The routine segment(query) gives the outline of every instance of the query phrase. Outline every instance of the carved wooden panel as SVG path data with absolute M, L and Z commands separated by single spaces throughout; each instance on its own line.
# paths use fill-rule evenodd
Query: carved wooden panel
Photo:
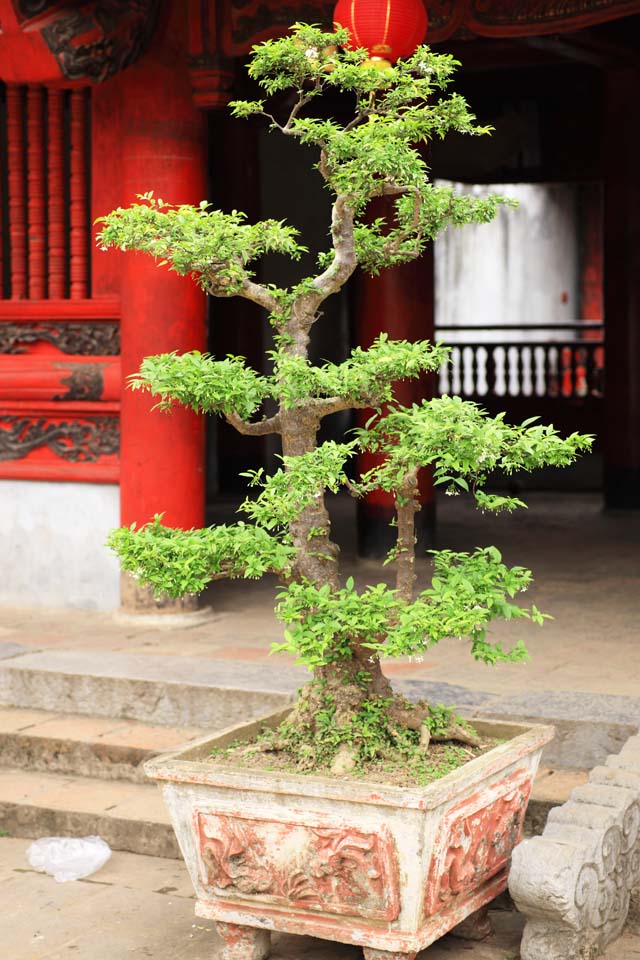
M 429 872 L 424 911 L 426 917 L 432 916 L 456 898 L 465 898 L 481 885 L 507 866 L 514 846 L 520 840 L 531 784 L 531 772 L 526 770 L 517 772 L 491 788 L 484 789 L 463 803 L 447 811 L 440 824 Z
M 120 432 L 118 404 L 94 402 L 87 400 L 61 403 L 17 402 L 3 403 L 0 415 L 0 477 L 7 479 L 32 479 L 86 482 L 117 482 L 119 475 L 119 448 Z
M 640 12 L 640 0 L 426 0 L 429 22 L 427 43 L 443 42 L 462 28 L 478 35 L 501 37 L 538 34 L 577 29 Z M 335 3 L 327 0 L 224 0 L 222 43 L 224 53 L 229 56 L 245 55 L 254 43 L 283 33 L 290 24 L 296 21 L 310 22 L 330 26 Z M 215 0 L 208 0 L 211 8 Z
M 68 417 L 57 422 L 42 417 L 37 419 L 19 415 L 0 415 L 0 461 L 22 459 L 37 449 L 46 448 L 64 460 L 76 463 L 94 463 L 102 456 L 117 454 L 119 447 L 119 421 L 117 417 Z
M 350 825 L 339 827 L 247 818 L 235 815 L 198 812 L 194 818 L 201 863 L 202 882 L 217 897 L 241 899 L 296 908 L 377 920 L 391 921 L 399 915 L 398 870 L 395 846 L 387 831 L 370 833 Z
M 640 4 L 634 0 L 516 0 L 467 0 L 468 10 L 464 22 L 472 31 L 481 35 L 499 36 L 527 35 L 552 32 L 556 30 L 574 30 L 608 20 L 637 13 L 640 9 Z
M 66 354 L 93 356 L 114 356 L 120 354 L 120 330 L 118 322 L 88 322 L 58 321 L 47 323 L 19 323 L 3 322 L 0 318 L 0 353 L 11 354 L 25 353 L 31 344 L 47 343 Z
M 119 302 L 107 300 L 0 300 L 0 478 L 109 482 L 117 481 L 119 473 L 119 415 L 122 384 L 119 357 Z

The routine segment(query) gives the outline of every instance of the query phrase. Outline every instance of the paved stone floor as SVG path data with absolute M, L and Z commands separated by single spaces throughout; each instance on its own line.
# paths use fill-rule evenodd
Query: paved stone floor
M 216 960 L 222 947 L 211 923 L 194 918 L 191 889 L 184 866 L 178 861 L 116 853 L 98 873 L 82 881 L 57 884 L 52 878 L 31 870 L 24 854 L 30 841 L 0 839 L 0 956 L 8 960 L 152 960 Z M 471 943 L 447 937 L 421 954 L 419 960 L 517 960 L 521 929 L 518 915 L 497 911 L 492 914 L 496 933 L 485 943 Z M 358 948 L 302 937 L 274 935 L 272 960 L 360 960 L 362 954 Z M 608 950 L 605 960 L 639 960 L 640 938 L 626 935 Z
M 405 660 L 385 665 L 388 673 L 399 678 L 446 682 L 501 695 L 543 692 L 640 696 L 640 661 L 638 653 L 640 614 L 640 516 L 602 513 L 600 498 L 586 493 L 567 496 L 537 494 L 529 497 L 530 510 L 508 518 L 483 517 L 459 499 L 445 498 L 439 508 L 439 546 L 465 550 L 494 542 L 503 552 L 506 562 L 531 566 L 537 578 L 529 598 L 556 618 L 541 629 L 500 624 L 494 634 L 508 642 L 521 635 L 531 648 L 532 662 L 525 666 L 505 666 L 492 670 L 472 662 L 462 641 L 443 642 L 420 662 Z M 0 957 L 7 960 L 120 960 L 131 957 L 167 960 L 216 960 L 220 943 L 210 925 L 196 920 L 184 866 L 178 861 L 116 853 L 102 871 L 86 881 L 61 885 L 29 869 L 24 853 L 29 841 L 0 838 Z M 109 651 L 234 661 L 234 666 L 266 663 L 270 642 L 280 638 L 281 628 L 272 613 L 273 582 L 214 583 L 206 597 L 214 612 L 206 623 L 180 629 L 119 622 L 111 615 L 76 611 L 0 609 L 0 657 L 31 651 Z M 424 960 L 516 960 L 520 933 L 516 914 L 496 914 L 497 936 L 485 944 L 470 944 L 448 938 L 424 952 Z M 359 950 L 304 938 L 275 937 L 273 957 L 277 960 L 356 960 Z M 348 566 L 360 584 L 382 580 L 383 570 L 376 562 L 355 562 L 348 535 L 342 543 Z M 640 938 L 627 937 L 609 949 L 606 960 L 640 960 Z M 340 532 L 354 530 L 343 504 L 337 505 Z M 426 580 L 427 565 L 423 562 L 419 573 Z
M 529 665 L 505 665 L 492 669 L 471 661 L 465 641 L 445 641 L 419 661 L 406 659 L 386 664 L 389 675 L 451 683 L 499 694 L 547 690 L 637 696 L 640 690 L 638 639 L 640 619 L 640 514 L 603 512 L 600 497 L 593 494 L 536 494 L 528 495 L 529 509 L 506 517 L 483 516 L 462 498 L 442 498 L 439 507 L 439 546 L 462 550 L 493 543 L 501 549 L 507 562 L 531 567 L 536 581 L 526 598 L 554 616 L 542 629 L 529 624 L 498 623 L 493 634 L 507 643 L 521 635 L 531 650 Z M 189 628 L 159 630 L 146 624 L 118 623 L 111 615 L 90 612 L 0 608 L 0 644 L 19 644 L 29 649 L 100 650 L 198 657 L 258 663 L 268 660 L 270 643 L 281 638 L 282 629 L 273 614 L 274 583 L 267 579 L 260 581 L 214 582 L 205 598 L 214 611 L 209 621 Z M 348 567 L 360 584 L 379 581 L 389 571 L 375 562 L 353 560 L 351 503 L 338 503 L 336 529 L 343 534 L 343 549 Z M 427 582 L 427 563 L 421 562 L 420 577 Z

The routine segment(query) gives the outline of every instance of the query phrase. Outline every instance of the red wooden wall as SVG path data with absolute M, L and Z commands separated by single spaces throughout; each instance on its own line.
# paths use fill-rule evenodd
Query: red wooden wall
M 112 296 L 93 299 L 91 268 L 91 91 L 82 89 L 64 90 L 37 85 L 8 84 L 0 90 L 0 139 L 4 161 L 1 174 L 0 319 L 0 478 L 118 482 L 120 382 L 119 345 L 119 301 Z

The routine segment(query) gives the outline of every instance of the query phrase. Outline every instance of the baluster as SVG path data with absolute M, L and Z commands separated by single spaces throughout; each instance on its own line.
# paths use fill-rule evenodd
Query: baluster
M 542 349 L 536 344 L 532 349 L 531 355 L 532 371 L 532 391 L 535 396 L 542 396 L 544 391 L 543 374 L 543 370 L 544 354 Z
M 48 254 L 49 298 L 61 299 L 66 296 L 65 216 L 64 150 L 63 91 L 51 88 L 48 92 L 48 202 L 49 236 Z
M 488 352 L 487 347 L 483 345 L 479 345 L 476 349 L 477 377 L 476 386 L 476 392 L 478 396 L 485 396 L 488 394 L 487 371 L 487 364 Z
M 496 369 L 496 361 L 495 352 L 496 348 L 494 344 L 486 344 L 486 368 L 487 396 L 495 396 L 497 392 Z
M 474 348 L 468 345 L 461 348 L 462 366 L 462 395 L 466 397 L 472 396 L 474 392 L 473 367 L 474 359 Z
M 587 365 L 590 352 L 586 349 L 585 345 L 581 343 L 576 349 L 576 385 L 575 392 L 577 396 L 584 397 L 588 394 L 587 375 Z
M 70 107 L 70 247 L 70 299 L 82 299 L 88 296 L 87 276 L 88 268 L 87 201 L 86 166 L 86 133 L 85 96 L 83 90 L 73 90 L 71 94 Z
M 471 394 L 475 396 L 479 395 L 479 390 L 478 375 L 479 371 L 478 362 L 478 354 L 479 346 L 474 344 L 471 348 L 470 368 L 471 382 Z
M 517 364 L 517 358 L 514 354 L 514 347 L 511 345 L 505 348 L 505 377 L 506 395 L 512 396 L 516 394 L 516 387 L 515 385 L 517 374 L 516 368 Z
M 9 84 L 6 91 L 7 117 L 8 203 L 10 251 L 11 299 L 24 299 L 27 295 L 27 235 L 26 228 L 25 171 L 23 122 L 23 99 L 22 90 L 18 85 Z
M 550 397 L 555 397 L 559 395 L 558 382 L 558 376 L 557 361 L 558 351 L 555 346 L 550 346 L 546 348 L 546 360 L 545 364 L 546 380 L 546 395 Z
M 568 396 L 573 397 L 577 395 L 577 389 L 578 385 L 577 380 L 577 344 L 571 344 L 566 348 L 568 363 Z
M 45 210 L 45 172 L 44 168 L 43 133 L 44 114 L 43 109 L 43 88 L 36 86 L 29 86 L 27 92 L 27 168 L 28 198 L 28 291 L 30 299 L 44 299 L 46 294 Z

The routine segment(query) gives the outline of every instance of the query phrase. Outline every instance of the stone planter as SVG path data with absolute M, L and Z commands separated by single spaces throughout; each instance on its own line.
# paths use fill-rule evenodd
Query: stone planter
M 289 709 L 207 738 L 179 752 L 148 761 L 145 772 L 160 783 L 197 896 L 196 915 L 214 921 L 226 944 L 225 960 L 261 960 L 268 955 L 271 929 L 364 946 L 366 960 L 381 960 L 388 953 L 412 957 L 505 891 L 510 854 L 521 834 L 529 794 L 543 746 L 553 737 L 553 727 L 473 721 L 479 731 L 507 741 L 429 786 L 406 788 L 204 763 L 212 748 L 250 737 L 261 727 L 279 725 Z

